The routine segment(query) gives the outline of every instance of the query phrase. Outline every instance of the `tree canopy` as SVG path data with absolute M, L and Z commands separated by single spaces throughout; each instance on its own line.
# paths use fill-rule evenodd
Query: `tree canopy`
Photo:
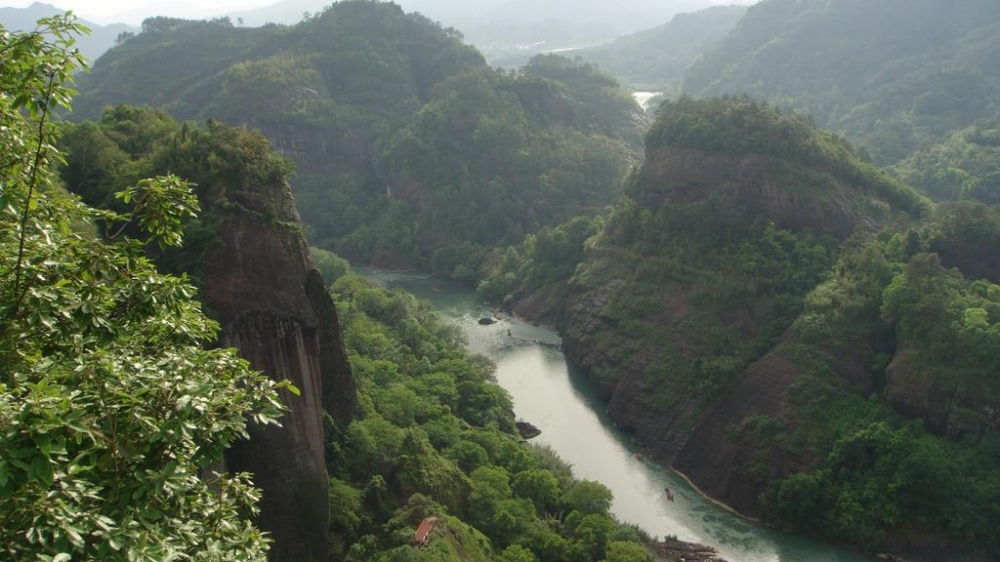
M 172 176 L 141 180 L 121 193 L 122 212 L 94 210 L 62 190 L 52 169 L 64 157 L 52 146 L 58 135 L 52 112 L 70 107 L 72 74 L 83 62 L 73 47 L 73 35 L 83 31 L 70 16 L 42 20 L 32 32 L 12 33 L 0 28 L 0 127 L 3 149 L 0 159 L 0 525 L 0 549 L 7 558 L 23 560 L 266 560 L 267 540 L 251 521 L 258 495 L 248 474 L 218 474 L 225 446 L 245 436 L 248 419 L 273 424 L 283 409 L 275 391 L 279 385 L 252 371 L 231 349 L 205 349 L 214 341 L 218 326 L 204 315 L 186 278 L 159 274 L 143 252 L 145 245 L 176 246 L 181 242 L 181 222 L 198 211 L 190 185 Z M 121 234 L 128 224 L 135 237 Z

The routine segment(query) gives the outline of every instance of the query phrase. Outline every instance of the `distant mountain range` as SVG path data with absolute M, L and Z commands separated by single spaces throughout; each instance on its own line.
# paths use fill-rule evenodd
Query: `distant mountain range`
M 532 54 L 595 46 L 669 20 L 678 13 L 693 12 L 722 3 L 718 0 L 627 0 L 613 4 L 599 0 L 485 0 L 475 2 L 457 0 L 397 0 L 405 11 L 415 11 L 459 31 L 480 50 L 492 65 L 513 67 L 523 65 Z M 307 15 L 318 15 L 331 4 L 331 0 L 281 0 L 269 6 L 217 15 L 230 18 L 234 25 L 252 27 L 273 23 L 292 25 L 299 22 Z M 81 50 L 93 61 L 114 44 L 115 40 L 123 31 L 138 32 L 137 28 L 123 24 L 103 26 L 93 22 L 85 22 L 93 31 L 92 35 L 81 42 Z M 37 2 L 26 8 L 0 8 L 0 23 L 11 29 L 31 29 L 37 19 L 65 11 L 54 6 Z M 207 16 L 205 11 L 193 6 L 185 19 L 200 19 Z M 140 19 L 153 8 L 146 7 L 130 10 L 131 20 Z M 750 4 L 756 0 L 731 0 L 737 4 Z M 170 16 L 175 16 L 178 10 L 173 9 Z
M 114 45 L 117 38 L 124 32 L 136 33 L 140 31 L 137 27 L 121 24 L 115 24 L 104 26 L 83 19 L 79 21 L 91 29 L 90 35 L 79 38 L 77 45 L 81 52 L 92 62 Z M 38 19 L 62 14 L 66 11 L 52 5 L 36 2 L 25 8 L 14 8 L 8 7 L 0 8 L 0 24 L 10 30 L 20 30 L 24 31 L 34 29 Z
M 639 89 L 661 92 L 669 96 L 679 93 L 686 69 L 703 54 L 725 38 L 747 11 L 745 6 L 732 5 L 728 6 L 715 6 L 692 13 L 680 13 L 663 25 L 621 37 L 608 44 L 576 51 L 573 54 L 598 65 L 601 69 L 614 75 L 625 82 Z
M 534 53 L 597 45 L 671 19 L 675 14 L 700 10 L 722 2 L 718 0 L 629 0 L 613 3 L 597 0 L 482 0 L 475 2 L 460 0 L 398 0 L 398 4 L 406 11 L 415 11 L 463 33 L 467 41 L 477 46 L 493 65 L 520 66 Z M 329 2 L 325 0 L 283 0 L 263 8 L 231 13 L 232 20 L 250 26 L 262 25 L 268 22 L 290 24 L 299 22 L 305 13 L 315 14 L 322 11 Z M 753 0 L 734 0 L 734 3 L 749 4 Z

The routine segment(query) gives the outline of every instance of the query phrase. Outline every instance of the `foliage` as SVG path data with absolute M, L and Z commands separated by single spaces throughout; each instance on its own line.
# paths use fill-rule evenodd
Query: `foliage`
M 745 94 L 807 113 L 823 127 L 844 132 L 851 140 L 868 149 L 879 164 L 898 163 L 923 145 L 935 143 L 983 118 L 996 117 L 999 75 L 993 60 L 998 45 L 995 32 L 1000 16 L 995 3 L 988 0 L 970 0 L 956 10 L 932 0 L 832 4 L 822 0 L 774 0 L 752 6 L 728 36 L 687 69 L 683 90 L 694 96 Z
M 553 228 L 545 228 L 533 235 L 528 235 L 520 245 L 508 248 L 500 257 L 484 267 L 489 273 L 478 286 L 478 290 L 486 299 L 508 305 L 542 287 L 557 287 L 562 289 L 547 304 L 547 308 L 556 309 L 565 295 L 565 285 L 562 281 L 571 277 L 577 265 L 585 259 L 584 243 L 600 229 L 603 223 L 601 217 L 591 219 L 582 215 Z
M 339 542 L 334 559 L 411 560 L 566 560 L 603 560 L 612 537 L 642 551 L 639 538 L 607 515 L 612 494 L 598 482 L 575 482 L 567 466 L 548 450 L 517 442 L 509 396 L 490 379 L 491 365 L 465 355 L 460 335 L 441 321 L 428 305 L 403 292 L 382 289 L 354 274 L 347 274 L 331 285 L 345 331 L 345 341 L 358 384 L 363 415 L 335 436 L 331 447 L 343 452 L 331 465 L 331 492 L 344 499 L 335 518 Z M 419 551 L 410 545 L 416 525 L 429 516 L 439 517 L 429 546 Z M 364 498 L 360 505 L 349 498 Z
M 173 215 L 155 218 L 172 226 L 183 226 L 185 245 L 180 251 L 163 246 L 152 252 L 159 266 L 167 271 L 189 273 L 196 281 L 200 278 L 218 224 L 227 213 L 250 212 L 247 208 L 226 196 L 232 191 L 256 189 L 257 185 L 271 188 L 285 186 L 285 178 L 291 171 L 291 163 L 274 152 L 261 134 L 226 126 L 217 121 L 209 121 L 204 127 L 178 123 L 161 110 L 123 106 L 108 107 L 100 121 L 61 125 L 65 135 L 59 145 L 66 153 L 66 163 L 60 169 L 60 174 L 67 187 L 90 205 L 121 210 L 129 197 L 141 202 L 160 196 L 144 184 L 141 178 L 170 172 L 185 177 L 195 187 L 192 195 L 205 203 L 206 210 L 197 219 L 180 222 L 182 208 L 170 210 Z M 335 274 L 336 259 L 324 259 L 322 263 L 329 274 Z M 275 212 L 266 209 L 259 218 L 267 223 L 277 220 Z M 125 196 L 115 195 L 123 189 Z
M 50 119 L 55 108 L 69 108 L 71 74 L 82 61 L 72 49 L 72 34 L 81 31 L 70 17 L 41 20 L 35 32 L 13 33 L 0 29 L 0 122 L 4 148 L 0 169 L 0 428 L 0 540 L 5 557 L 20 560 L 266 560 L 267 540 L 251 522 L 259 495 L 246 474 L 224 475 L 214 473 L 228 444 L 247 435 L 246 422 L 273 423 L 282 410 L 276 391 L 281 386 L 254 372 L 231 350 L 204 348 L 215 339 L 218 326 L 202 314 L 187 279 L 159 274 L 143 253 L 143 246 L 154 241 L 167 248 L 181 243 L 180 219 L 198 209 L 188 186 L 173 176 L 143 181 L 121 196 L 130 214 L 93 210 L 58 189 L 50 169 L 63 156 L 51 146 L 57 136 Z M 116 228 L 131 220 L 141 238 L 118 237 L 107 242 L 73 229 L 97 220 Z
M 339 2 L 295 26 L 234 27 L 224 22 L 156 21 L 142 33 L 108 52 L 89 75 L 81 78 L 82 100 L 75 115 L 97 119 L 104 107 L 123 103 L 163 107 L 180 119 L 213 119 L 260 129 L 276 148 L 296 160 L 295 195 L 313 244 L 361 263 L 430 269 L 436 251 L 463 251 L 468 244 L 479 250 L 471 259 L 486 260 L 492 247 L 517 243 L 527 234 L 615 202 L 625 166 L 635 159 L 643 124 L 640 110 L 613 79 L 585 64 L 547 56 L 517 74 L 490 69 L 476 49 L 462 43 L 458 33 L 391 3 L 354 0 Z M 440 273 L 474 284 L 481 274 L 473 264 L 455 264 Z M 104 161 L 120 164 L 120 155 L 103 152 L 104 140 L 93 146 Z
M 724 97 L 701 100 L 683 96 L 677 100 L 664 102 L 658 109 L 656 121 L 647 135 L 647 153 L 665 145 L 733 155 L 765 155 L 794 161 L 796 166 L 808 166 L 826 170 L 833 175 L 871 192 L 897 208 L 915 216 L 922 210 L 923 202 L 917 194 L 872 165 L 864 152 L 854 148 L 844 139 L 832 133 L 818 130 L 810 119 L 792 112 L 782 112 L 766 103 L 755 101 L 746 96 L 739 98 Z
M 1000 203 L 1000 175 L 996 172 L 1000 164 L 1000 119 L 994 117 L 979 121 L 969 127 L 955 131 L 940 142 L 922 146 L 906 159 L 896 164 L 893 169 L 903 181 L 920 189 L 937 200 L 947 200 L 973 199 L 992 205 Z
M 908 238 L 890 232 L 853 242 L 842 255 L 834 277 L 807 296 L 806 309 L 794 326 L 802 343 L 777 349 L 794 360 L 803 372 L 789 391 L 798 413 L 777 426 L 761 445 L 765 450 L 780 442 L 785 454 L 818 456 L 815 468 L 771 482 L 764 497 L 767 517 L 775 522 L 876 549 L 895 531 L 915 530 L 947 534 L 966 544 L 997 550 L 996 535 L 981 523 L 993 516 L 998 496 L 996 458 L 990 447 L 995 438 L 983 414 L 998 397 L 993 352 L 998 290 L 984 281 L 969 281 L 956 270 L 944 270 L 936 254 L 923 252 L 929 242 L 914 231 Z M 936 390 L 935 403 L 919 408 L 900 403 L 902 411 L 920 421 L 909 420 L 893 409 L 902 383 Z M 844 383 L 848 377 L 881 391 L 870 394 Z M 867 363 L 869 372 L 851 373 L 846 364 Z M 977 399 L 960 401 L 942 397 L 975 394 Z M 862 347 L 849 342 L 866 341 Z

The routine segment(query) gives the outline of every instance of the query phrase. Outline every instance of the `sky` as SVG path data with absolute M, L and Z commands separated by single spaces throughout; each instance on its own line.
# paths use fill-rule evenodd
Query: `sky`
M 139 26 L 140 22 L 151 14 L 193 19 L 211 17 L 233 12 L 249 10 L 276 3 L 279 0 L 39 0 L 65 10 L 71 10 L 80 18 L 102 25 L 113 23 L 126 23 Z M 26 7 L 36 0 L 0 0 L 0 7 Z M 749 4 L 757 0 L 719 0 L 712 3 L 730 3 Z
M 274 3 L 278 0 L 191 0 L 169 1 L 162 0 L 150 1 L 120 0 L 40 0 L 41 2 L 53 5 L 59 8 L 72 11 L 79 17 L 102 25 L 120 22 L 134 24 L 139 24 L 146 14 L 151 12 L 169 16 L 208 17 L 234 11 L 257 8 Z M 0 0 L 0 7 L 27 7 L 36 0 Z

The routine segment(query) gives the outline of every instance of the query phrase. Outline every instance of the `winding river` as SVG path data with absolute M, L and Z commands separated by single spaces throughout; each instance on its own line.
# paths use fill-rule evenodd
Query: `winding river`
M 583 377 L 570 370 L 559 348 L 559 336 L 550 330 L 507 317 L 492 325 L 478 325 L 478 319 L 491 314 L 490 308 L 481 303 L 474 292 L 436 278 L 414 274 L 364 270 L 363 274 L 387 287 L 399 287 L 433 303 L 445 319 L 460 326 L 467 336 L 469 351 L 489 356 L 497 365 L 496 379 L 512 396 L 518 418 L 532 423 L 543 431 L 534 441 L 549 445 L 571 464 L 577 477 L 601 482 L 614 492 L 612 511 L 621 520 L 636 524 L 653 536 L 673 535 L 680 539 L 712 546 L 729 562 L 870 562 L 876 559 L 801 537 L 786 534 L 759 526 L 726 511 L 702 497 L 675 473 L 636 458 L 635 449 L 626 435 L 616 429 L 604 412 L 603 404 Z M 673 491 L 674 501 L 666 501 L 664 486 Z

